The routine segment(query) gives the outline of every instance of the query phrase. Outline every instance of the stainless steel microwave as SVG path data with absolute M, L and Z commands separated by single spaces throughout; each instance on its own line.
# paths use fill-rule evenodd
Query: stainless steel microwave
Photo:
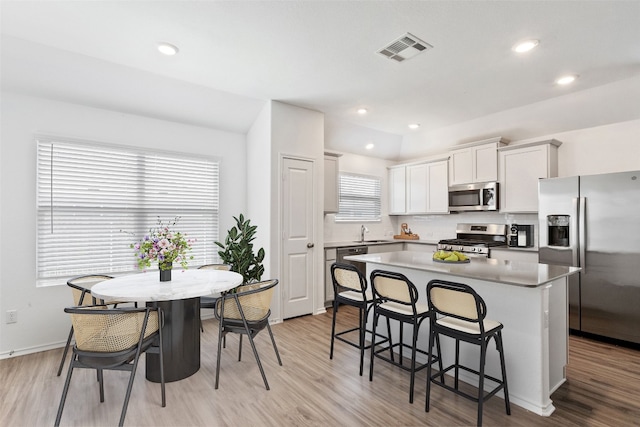
M 478 183 L 457 185 L 449 187 L 449 212 L 474 211 L 497 211 L 499 208 L 498 198 L 499 198 L 499 182 L 486 182 L 484 183 Z

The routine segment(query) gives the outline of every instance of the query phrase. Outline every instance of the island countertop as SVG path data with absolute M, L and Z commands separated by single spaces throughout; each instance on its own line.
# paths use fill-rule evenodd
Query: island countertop
M 525 287 L 537 287 L 551 282 L 556 279 L 577 273 L 581 268 L 564 266 L 482 258 L 471 258 L 469 263 L 444 263 L 433 261 L 431 252 L 399 251 L 374 254 L 348 256 L 344 259 L 413 269 L 487 281 Z

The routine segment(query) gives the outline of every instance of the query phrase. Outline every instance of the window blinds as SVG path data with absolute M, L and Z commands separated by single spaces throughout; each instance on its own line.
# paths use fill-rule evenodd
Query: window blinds
M 339 196 L 339 211 L 336 215 L 336 221 L 379 221 L 381 218 L 381 186 L 379 177 L 375 177 L 345 173 L 340 173 Z
M 175 229 L 196 240 L 191 253 L 194 257 L 190 265 L 218 262 L 217 250 L 214 243 L 218 238 L 219 188 L 219 163 L 214 159 L 162 152 L 154 153 L 123 147 L 42 137 L 37 139 L 37 273 L 39 284 L 47 284 L 48 279 L 65 278 L 86 274 L 127 272 L 137 269 L 135 255 L 129 244 L 136 242 L 157 225 L 158 218 L 165 224 L 179 216 Z

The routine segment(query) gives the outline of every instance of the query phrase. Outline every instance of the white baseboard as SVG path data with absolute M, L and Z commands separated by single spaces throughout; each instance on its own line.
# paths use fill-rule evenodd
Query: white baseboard
M 56 349 L 65 347 L 66 341 L 62 341 L 60 342 L 52 343 L 30 347 L 14 350 L 0 352 L 0 360 L 15 357 Z

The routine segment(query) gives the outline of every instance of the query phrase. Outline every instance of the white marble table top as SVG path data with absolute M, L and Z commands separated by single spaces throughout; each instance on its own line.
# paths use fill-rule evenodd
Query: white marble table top
M 145 302 L 150 301 L 166 301 L 193 298 L 203 296 L 216 296 L 220 293 L 242 284 L 242 276 L 236 272 L 208 269 L 180 270 L 175 268 L 172 272 L 172 280 L 167 282 L 160 282 L 158 270 L 151 270 L 141 273 L 117 277 L 94 285 L 91 289 L 92 295 L 107 302 L 114 301 Z

